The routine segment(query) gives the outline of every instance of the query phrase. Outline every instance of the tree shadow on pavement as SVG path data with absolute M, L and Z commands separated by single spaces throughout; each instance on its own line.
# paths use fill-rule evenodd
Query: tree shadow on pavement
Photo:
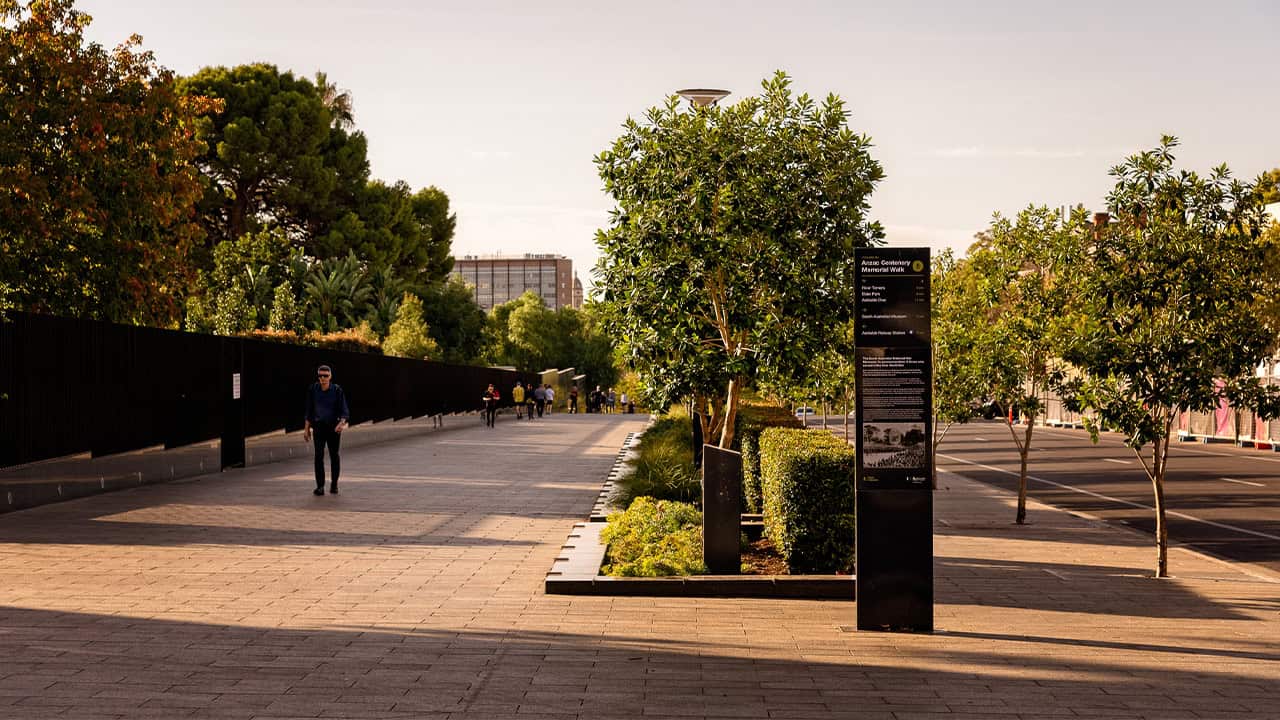
M 688 626 L 684 634 L 658 628 L 624 633 L 522 629 L 472 630 L 451 627 L 402 629 L 356 624 L 335 628 L 237 626 L 7 607 L 0 609 L 0 716 L 29 717 L 127 718 L 153 716 L 274 719 L 299 717 L 468 719 L 605 717 L 617 719 L 771 717 L 882 720 L 909 717 L 1037 717 L 1078 713 L 1113 718 L 1206 716 L 1263 718 L 1280 705 L 1277 654 L 1116 642 L 1076 643 L 1052 638 L 966 632 L 922 636 L 846 633 L 830 626 L 808 628 L 803 639 L 708 637 L 710 629 Z
M 942 556 L 935 558 L 935 581 L 937 602 L 1053 611 L 1057 612 L 1159 618 L 1186 618 L 1240 620 L 1252 618 L 1233 606 L 1211 601 L 1175 579 L 1158 580 L 1136 568 L 1064 562 L 1025 561 Z

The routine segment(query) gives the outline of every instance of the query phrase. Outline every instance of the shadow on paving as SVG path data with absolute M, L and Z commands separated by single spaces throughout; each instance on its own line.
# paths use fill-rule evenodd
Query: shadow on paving
M 477 430 L 343 450 L 342 494 L 315 497 L 311 459 L 296 459 L 105 494 L 5 514 L 0 529 L 0 542 L 27 544 L 85 544 L 159 546 L 205 545 L 314 546 L 472 545 L 529 546 L 537 543 L 465 537 L 463 525 L 487 518 L 584 519 L 606 474 L 600 470 L 601 456 L 583 454 L 617 426 L 592 415 L 581 421 L 600 424 L 572 441 L 558 439 L 557 425 L 542 421 L 496 428 L 492 434 Z M 477 479 L 475 469 L 498 464 L 492 454 L 502 454 L 503 469 Z M 577 473 L 575 462 L 593 466 L 591 473 Z M 565 474 L 548 478 L 548 466 Z M 525 461 L 542 472 L 526 472 Z
M 1133 568 L 1067 563 L 1007 561 L 987 558 L 937 557 L 935 561 L 935 583 L 937 587 L 937 603 L 966 604 L 1084 614 L 1158 618 L 1187 618 L 1225 620 L 1249 620 L 1253 618 L 1240 610 L 1258 609 L 1256 601 L 1227 604 L 1211 601 L 1173 579 L 1158 580 L 1151 576 L 1136 573 Z M 1043 588 L 1049 574 L 1060 586 L 1047 592 L 1026 592 L 1027 587 Z
M 236 718 L 355 717 L 439 719 L 527 717 L 559 718 L 788 717 L 881 720 L 963 712 L 968 717 L 1038 717 L 1079 714 L 1110 717 L 1265 717 L 1280 705 L 1280 653 L 1103 641 L 967 632 L 905 637 L 831 630 L 808 660 L 754 657 L 761 649 L 748 643 L 713 643 L 660 635 L 627 637 L 569 632 L 404 630 L 359 626 L 315 630 L 217 626 L 198 623 L 0 607 L 0 716 L 33 718 L 51 715 L 97 719 L 147 716 Z

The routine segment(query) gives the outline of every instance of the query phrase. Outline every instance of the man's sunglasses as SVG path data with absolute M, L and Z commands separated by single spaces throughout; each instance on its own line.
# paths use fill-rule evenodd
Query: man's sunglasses
M 318 373 L 317 378 L 321 379 L 330 377 L 330 374 L 319 374 Z

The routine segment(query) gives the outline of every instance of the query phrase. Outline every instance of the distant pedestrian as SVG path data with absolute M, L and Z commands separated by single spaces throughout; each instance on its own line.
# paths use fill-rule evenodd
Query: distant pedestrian
M 619 412 L 624 413 L 628 412 L 629 400 L 627 392 L 623 392 L 618 396 L 619 406 Z
M 526 409 L 528 417 L 531 421 L 535 416 L 536 400 L 535 395 L 534 384 L 531 383 L 527 392 L 526 393 Z
M 331 481 L 329 492 L 337 495 L 340 470 L 340 434 L 347 428 L 350 415 L 348 404 L 341 386 L 332 382 L 332 369 L 327 365 L 320 365 L 317 369 L 317 381 L 310 386 L 307 392 L 304 425 L 304 441 L 311 441 L 314 434 L 314 463 L 316 487 L 314 495 L 323 495 L 325 483 L 324 453 L 327 446 L 330 461 Z
M 522 419 L 523 408 L 525 401 L 525 390 L 521 381 L 517 381 L 512 391 L 512 397 L 515 408 L 517 419 Z
M 571 387 L 569 392 L 568 407 L 568 413 L 573 414 L 577 414 L 578 410 L 578 402 L 579 392 L 577 386 L 575 385 Z
M 616 412 L 616 408 L 617 396 L 613 388 L 610 388 L 607 394 L 606 399 L 607 412 L 612 414 L 612 413 Z
M 603 411 L 604 394 L 598 384 L 591 393 L 588 400 L 588 413 L 599 413 Z
M 546 399 L 546 391 L 544 387 L 540 385 L 534 391 L 535 404 L 538 417 L 542 417 L 544 411 Z
M 546 411 L 549 416 L 552 413 L 554 405 L 555 395 L 555 389 L 548 383 L 545 388 L 546 402 Z
M 489 384 L 482 396 L 485 424 L 491 428 L 495 427 L 496 421 L 496 415 L 500 397 L 499 393 L 492 384 Z

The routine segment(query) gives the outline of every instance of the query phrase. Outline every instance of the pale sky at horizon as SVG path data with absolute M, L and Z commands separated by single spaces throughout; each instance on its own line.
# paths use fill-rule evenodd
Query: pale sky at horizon
M 610 206 L 591 160 L 620 134 L 621 125 L 682 87 L 720 87 L 734 91 L 725 103 L 758 93 L 760 82 L 779 68 L 792 76 L 794 89 L 820 97 L 834 91 L 848 103 L 853 130 L 870 135 L 887 176 L 872 197 L 872 217 L 885 224 L 890 244 L 964 248 L 997 210 L 1009 215 L 1030 204 L 1100 206 L 1111 184 L 1106 171 L 1129 154 L 1155 146 L 1163 132 L 1179 136 L 1178 166 L 1203 171 L 1223 162 L 1248 180 L 1280 163 L 1280 3 L 1267 0 L 1100 2 L 786 2 L 451 2 L 368 0 L 360 7 L 336 0 L 79 0 L 76 6 L 94 17 L 88 37 L 111 47 L 136 31 L 164 66 L 186 75 L 204 66 L 270 62 L 310 78 L 319 69 L 354 96 L 356 125 L 368 135 L 373 176 L 444 189 L 459 217 L 454 254 L 558 253 L 570 256 L 585 285 L 596 258 L 593 233 L 606 224 Z

